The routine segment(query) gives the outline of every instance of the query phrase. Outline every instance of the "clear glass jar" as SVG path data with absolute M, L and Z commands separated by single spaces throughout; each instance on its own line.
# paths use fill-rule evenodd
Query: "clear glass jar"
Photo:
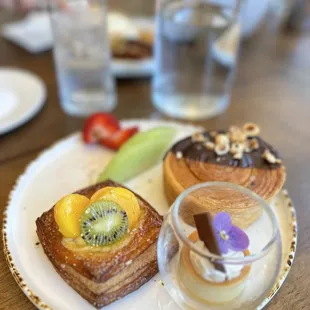
M 271 290 L 279 274 L 282 252 L 281 241 L 276 217 L 269 205 L 261 198 L 249 190 L 234 184 L 222 182 L 209 182 L 196 185 L 188 189 L 179 196 L 166 217 L 160 233 L 158 244 L 158 260 L 159 268 L 165 287 L 176 303 L 184 309 L 215 309 L 219 310 L 254 309 L 261 304 Z M 202 242 L 197 235 L 193 238 L 197 231 L 193 221 L 193 215 L 207 211 L 215 218 L 221 212 L 229 215 L 233 225 L 238 226 L 248 235 L 249 247 L 243 251 L 234 251 L 230 249 L 228 253 L 220 255 L 210 252 L 205 246 L 201 247 Z M 256 213 L 256 219 L 249 222 L 247 218 L 247 209 L 250 205 Z M 232 244 L 234 236 L 232 232 L 223 233 Z M 225 272 L 217 271 L 214 264 L 219 264 L 225 268 Z M 233 214 L 228 207 L 234 203 Z M 219 237 L 223 235 L 221 231 L 215 229 Z M 241 208 L 236 208 L 237 204 Z

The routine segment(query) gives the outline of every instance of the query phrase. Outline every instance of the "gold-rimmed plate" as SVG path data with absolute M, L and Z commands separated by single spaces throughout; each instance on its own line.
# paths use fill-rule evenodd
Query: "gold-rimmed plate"
M 20 177 L 10 195 L 7 208 L 4 213 L 3 233 L 4 251 L 10 269 L 16 281 L 28 298 L 40 309 L 55 309 L 65 310 L 94 309 L 62 279 L 54 269 L 38 243 L 35 221 L 43 212 L 47 210 L 61 197 L 91 184 L 112 157 L 114 153 L 101 147 L 91 147 L 83 145 L 79 132 L 60 141 L 42 153 L 31 163 Z M 283 251 L 281 272 L 272 290 L 266 297 L 259 309 L 263 308 L 272 298 L 282 285 L 290 269 L 295 255 L 297 238 L 297 225 L 294 207 L 286 191 L 282 191 L 271 203 L 279 222 L 280 229 L 283 246 Z M 145 309 L 145 304 L 149 305 L 147 310 L 179 310 L 178 306 L 173 302 L 160 281 L 161 276 L 157 275 L 137 291 L 114 303 L 105 308 L 111 310 L 125 308 L 129 310 Z M 164 197 L 162 179 L 162 168 L 160 164 L 125 184 L 137 192 L 154 206 L 160 214 L 165 214 L 169 207 Z M 161 125 L 176 127 L 178 133 L 175 140 L 177 140 L 189 135 L 196 131 L 197 127 L 169 122 L 142 120 L 123 121 L 124 126 L 138 125 L 142 130 Z

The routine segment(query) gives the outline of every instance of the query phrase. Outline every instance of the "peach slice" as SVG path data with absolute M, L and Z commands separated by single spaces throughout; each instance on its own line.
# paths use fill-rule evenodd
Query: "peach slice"
M 71 194 L 64 197 L 59 201 L 56 204 L 54 208 L 54 214 L 55 220 L 59 228 L 59 230 L 64 237 L 71 238 L 80 237 L 80 225 L 79 220 L 82 213 L 86 209 L 90 202 L 88 198 L 82 195 L 76 194 Z

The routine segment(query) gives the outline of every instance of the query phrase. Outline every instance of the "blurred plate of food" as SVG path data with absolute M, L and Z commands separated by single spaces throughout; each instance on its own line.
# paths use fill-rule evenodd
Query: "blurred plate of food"
M 150 17 L 130 17 L 118 12 L 110 12 L 108 15 L 108 32 L 110 39 L 111 51 L 113 56 L 112 69 L 116 77 L 140 77 L 151 76 L 153 69 L 153 56 L 154 26 L 154 19 Z M 4 25 L 1 30 L 2 36 L 8 40 L 34 54 L 50 50 L 53 46 L 53 37 L 49 19 L 48 13 L 44 12 L 35 12 L 29 14 L 22 20 Z
M 120 13 L 114 12 L 108 13 L 108 30 L 113 58 L 112 68 L 114 73 L 117 77 L 142 77 L 151 75 L 153 70 L 153 53 L 154 31 L 154 20 L 146 17 L 142 17 L 130 18 Z

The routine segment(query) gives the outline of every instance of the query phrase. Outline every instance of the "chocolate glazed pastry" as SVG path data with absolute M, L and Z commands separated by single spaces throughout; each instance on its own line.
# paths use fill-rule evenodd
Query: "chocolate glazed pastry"
M 286 177 L 285 169 L 276 151 L 267 143 L 258 137 L 259 129 L 256 124 L 246 124 L 243 128 L 233 127 L 228 131 L 210 132 L 199 133 L 178 142 L 172 148 L 167 154 L 164 160 L 164 190 L 169 203 L 172 204 L 178 195 L 191 186 L 204 182 L 217 181 L 234 183 L 250 189 L 267 201 L 273 198 L 283 187 Z M 243 194 L 234 192 L 222 198 L 220 203 L 215 203 L 216 199 L 212 199 L 207 190 L 203 196 L 201 190 L 198 197 L 194 192 L 188 202 L 188 206 L 184 211 L 186 220 L 190 225 L 194 226 L 193 214 L 209 211 L 213 214 L 220 212 L 223 205 L 230 206 L 230 215 L 235 225 L 245 228 L 255 221 L 262 213 L 261 207 L 256 204 L 249 198 Z

